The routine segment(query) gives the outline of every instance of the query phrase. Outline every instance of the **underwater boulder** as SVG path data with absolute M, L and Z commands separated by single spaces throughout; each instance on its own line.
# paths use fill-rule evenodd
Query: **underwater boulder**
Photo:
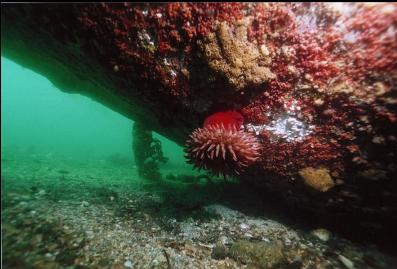
M 202 127 L 206 119 L 219 112 L 236 111 L 242 116 L 240 127 L 229 130 L 230 135 L 255 136 L 255 161 L 249 162 L 238 178 L 256 186 L 266 200 L 269 196 L 281 208 L 289 208 L 293 214 L 300 212 L 308 222 L 319 222 L 357 236 L 365 233 L 367 238 L 384 243 L 393 241 L 390 231 L 397 225 L 397 88 L 397 5 L 393 3 L 374 4 L 302 3 L 180 3 L 158 4 L 104 3 L 100 4 L 10 4 L 2 6 L 1 17 L 2 55 L 45 76 L 61 90 L 89 96 L 111 108 L 182 145 L 194 130 Z M 235 167 L 233 152 L 238 145 L 231 143 L 223 158 L 230 161 L 224 168 Z M 191 161 L 196 163 L 205 157 L 196 154 L 188 154 Z M 219 162 L 219 158 L 204 158 L 209 164 L 202 167 L 217 167 L 211 161 Z M 222 144 L 214 145 L 217 157 Z M 234 122 L 224 118 L 216 121 Z

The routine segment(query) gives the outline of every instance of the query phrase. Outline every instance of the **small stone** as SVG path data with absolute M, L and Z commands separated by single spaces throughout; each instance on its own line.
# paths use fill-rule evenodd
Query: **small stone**
M 368 180 L 372 180 L 376 181 L 379 180 L 383 180 L 387 179 L 387 172 L 379 169 L 366 169 L 368 170 L 364 170 L 358 173 L 359 175 Z
M 90 205 L 89 204 L 87 201 L 82 201 L 81 205 L 82 207 L 86 207 Z
M 248 239 L 253 238 L 253 235 L 250 233 L 244 233 L 244 237 Z
M 344 183 L 345 182 L 341 179 L 336 179 L 335 182 L 336 185 L 343 185 Z
M 93 231 L 90 230 L 86 231 L 87 240 L 88 239 L 93 239 L 95 236 Z
M 300 90 L 308 90 L 312 88 L 312 86 L 308 84 L 302 84 L 298 86 Z
M 44 190 L 40 190 L 37 194 L 40 196 L 41 196 L 46 194 L 46 191 Z
M 352 158 L 352 161 L 358 164 L 366 164 L 367 162 L 365 159 L 360 156 L 355 156 L 357 157 Z
M 383 98 L 383 102 L 385 102 L 387 104 L 392 105 L 396 105 L 397 103 L 397 98 L 388 97 L 384 97 L 386 98 Z
M 327 109 L 323 111 L 323 115 L 328 116 L 332 116 L 330 115 L 336 114 L 336 111 L 333 109 Z
M 124 267 L 128 268 L 132 268 L 133 266 L 132 262 L 130 260 L 126 260 L 124 263 Z
M 263 56 L 269 56 L 270 54 L 270 53 L 267 47 L 266 48 L 266 44 L 265 46 L 264 44 L 260 46 L 260 52 L 261 52 Z
M 44 256 L 49 259 L 50 259 L 54 256 L 50 253 L 46 253 Z
M 311 232 L 312 236 L 313 235 L 322 241 L 326 242 L 327 241 L 330 239 L 331 235 L 330 231 L 327 230 L 322 228 L 318 228 L 320 229 L 316 229 L 312 231 Z
M 324 104 L 324 100 L 323 100 L 319 98 L 320 99 L 315 99 L 314 101 L 314 105 L 318 107 L 319 106 L 323 105 Z
M 114 65 L 113 67 L 113 71 L 116 72 L 120 71 L 119 70 L 119 69 L 118 65 Z
M 361 116 L 359 117 L 360 121 L 362 121 L 364 123 L 369 123 L 368 116 L 364 115 L 365 116 Z
M 240 225 L 240 229 L 242 230 L 246 230 L 250 228 L 249 225 L 248 225 L 244 223 L 243 223 L 241 224 Z
M 211 254 L 212 258 L 217 259 L 222 259 L 226 258 L 227 254 L 227 248 L 224 243 L 220 240 L 218 240 L 218 241 L 213 249 Z
M 230 245 L 232 243 L 230 239 L 229 238 L 225 236 L 221 236 L 218 241 L 219 242 L 220 242 L 224 245 Z
M 340 93 L 351 94 L 354 90 L 350 85 L 345 82 L 341 82 L 331 86 L 328 90 L 333 93 Z
M 396 136 L 392 135 L 391 135 L 387 138 L 391 141 L 396 141 L 397 140 Z
M 384 137 L 380 136 L 375 136 L 374 138 L 373 136 L 372 142 L 376 144 L 383 144 L 385 141 Z
M 290 246 L 292 243 L 291 239 L 287 238 L 285 238 L 284 241 L 284 245 L 286 246 Z M 269 240 L 268 242 L 270 242 Z
M 281 55 L 285 57 L 286 59 L 290 59 L 288 58 L 292 57 L 293 50 L 292 48 L 285 45 L 283 45 L 280 50 Z
M 300 75 L 299 71 L 296 67 L 292 65 L 288 65 L 287 68 L 289 74 L 295 77 L 298 77 Z
M 313 77 L 309 74 L 305 74 L 304 76 L 305 80 L 309 81 L 313 81 Z
M 387 92 L 386 85 L 385 87 L 384 83 L 380 82 L 377 82 L 373 84 L 373 89 L 376 96 L 380 96 L 386 93 Z
M 349 269 L 353 269 L 355 268 L 353 262 L 347 258 L 342 255 L 338 255 L 339 260 L 340 260 L 345 267 Z
M 273 241 L 269 243 L 263 242 L 255 243 L 241 240 L 233 244 L 229 252 L 230 257 L 238 261 L 248 265 L 249 268 L 253 267 L 258 268 L 286 268 L 281 266 L 286 264 L 286 260 L 284 253 L 282 243 L 278 241 Z
M 181 72 L 185 77 L 189 78 L 190 74 L 188 70 L 189 69 L 183 68 L 182 67 Z

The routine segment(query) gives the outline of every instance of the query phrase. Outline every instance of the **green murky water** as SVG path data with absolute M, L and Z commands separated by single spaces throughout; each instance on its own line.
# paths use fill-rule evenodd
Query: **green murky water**
M 60 156 L 77 160 L 102 159 L 115 155 L 130 160 L 133 165 L 132 140 L 131 130 L 133 121 L 82 95 L 65 93 L 55 87 L 46 78 L 20 66 L 2 56 L 1 61 L 1 129 L 2 153 L 6 155 L 16 153 L 29 153 L 34 154 Z M 185 162 L 182 149 L 176 144 L 157 134 L 153 135 L 161 141 L 165 156 L 169 158 L 166 169 L 173 167 L 179 169 L 191 169 Z

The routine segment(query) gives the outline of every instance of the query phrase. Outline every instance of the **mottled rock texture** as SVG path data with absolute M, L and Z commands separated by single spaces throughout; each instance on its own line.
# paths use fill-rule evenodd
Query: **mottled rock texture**
M 1 12 L 1 43 L 3 55 L 45 76 L 62 90 L 87 95 L 183 145 L 192 130 L 201 126 L 205 118 L 218 111 L 237 110 L 243 115 L 245 129 L 257 136 L 262 148 L 261 158 L 239 178 L 258 186 L 265 199 L 269 197 L 284 209 L 289 208 L 293 212 L 306 212 L 305 221 L 322 223 L 350 234 L 366 234 L 365 238 L 385 243 L 394 240 L 388 234 L 397 224 L 397 186 L 396 182 L 397 122 L 397 7 L 395 3 L 373 4 L 302 4 L 286 3 L 276 4 L 230 3 L 110 4 L 44 4 L 3 5 Z M 335 185 L 314 191 L 298 173 L 308 167 L 327 170 L 326 180 Z

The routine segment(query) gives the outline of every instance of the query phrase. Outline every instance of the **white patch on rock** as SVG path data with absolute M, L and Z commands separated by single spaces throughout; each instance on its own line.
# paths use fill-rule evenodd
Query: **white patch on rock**
M 285 139 L 290 142 L 302 139 L 303 138 L 311 133 L 311 126 L 296 118 L 287 114 L 286 114 L 279 117 L 274 120 L 268 125 L 263 128 L 269 131 L 275 135 L 281 138 Z
M 143 44 L 153 46 L 155 45 L 153 39 L 148 32 L 145 29 L 139 32 L 138 33 L 138 37 Z
M 308 124 L 299 119 L 295 114 L 302 109 L 298 106 L 296 102 L 293 102 L 288 105 L 288 111 L 279 115 L 275 117 L 273 121 L 266 125 L 258 125 L 248 124 L 245 126 L 247 130 L 253 132 L 257 135 L 263 130 L 266 130 L 278 137 L 287 140 L 288 142 L 292 142 L 301 140 L 312 132 L 314 126 Z

